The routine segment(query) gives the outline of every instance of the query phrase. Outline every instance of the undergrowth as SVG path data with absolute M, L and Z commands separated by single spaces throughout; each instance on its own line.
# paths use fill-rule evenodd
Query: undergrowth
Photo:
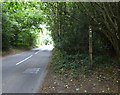
M 90 77 L 90 74 L 96 70 L 100 69 L 100 70 L 102 69 L 103 70 L 113 68 L 111 67 L 116 66 L 117 62 L 118 63 L 117 61 L 113 61 L 113 59 L 108 56 L 98 56 L 94 57 L 92 68 L 90 65 L 89 56 L 88 54 L 79 54 L 81 53 L 75 54 L 71 54 L 71 55 L 66 53 L 65 51 L 60 51 L 59 49 L 55 48 L 52 53 L 52 57 L 51 68 L 55 73 L 64 74 L 65 77 L 69 77 L 70 76 L 77 79 L 81 73 L 82 74 L 89 75 Z

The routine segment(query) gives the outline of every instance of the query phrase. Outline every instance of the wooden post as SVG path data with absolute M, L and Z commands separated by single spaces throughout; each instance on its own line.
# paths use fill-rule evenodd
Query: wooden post
M 89 53 L 90 61 L 90 65 L 94 64 L 93 63 L 92 56 L 92 28 L 93 27 L 89 26 Z

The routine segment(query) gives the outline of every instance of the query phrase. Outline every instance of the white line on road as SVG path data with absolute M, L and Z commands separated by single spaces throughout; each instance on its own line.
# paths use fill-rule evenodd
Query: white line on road
M 39 51 L 35 53 L 36 55 Z
M 38 68 L 35 73 L 37 74 L 40 69 L 41 68 Z
M 16 64 L 17 65 L 18 65 L 32 57 L 34 55 L 30 55 L 30 56 L 21 61 Z

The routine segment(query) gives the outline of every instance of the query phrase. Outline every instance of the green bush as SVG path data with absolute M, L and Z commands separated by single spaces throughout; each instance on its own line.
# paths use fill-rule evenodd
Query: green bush
M 11 46 L 9 40 L 9 34 L 8 36 L 6 32 L 3 32 L 2 35 L 2 50 L 4 51 L 9 50 Z
M 64 51 L 60 51 L 60 50 L 55 48 L 53 51 L 52 58 L 52 65 L 51 65 L 53 70 L 58 73 L 65 73 L 67 71 L 71 70 L 73 73 L 79 70 L 83 70 L 81 69 L 83 65 L 84 66 L 85 66 L 89 64 L 89 59 L 87 54 L 78 54 L 80 53 L 76 54 L 71 54 L 73 55 L 68 54 Z
M 102 64 L 111 63 L 112 62 L 112 58 L 109 56 L 107 56 L 103 55 L 105 56 L 101 55 L 103 56 L 98 56 L 94 58 L 94 63 L 97 64 Z
M 93 67 L 97 68 L 101 68 L 106 69 L 104 68 L 109 68 L 114 65 L 114 66 L 118 64 L 117 63 L 114 59 L 109 56 L 105 56 L 104 54 L 104 56 L 102 55 L 100 56 L 96 56 L 93 60 Z
M 53 71 L 59 74 L 64 74 L 65 77 L 72 76 L 74 78 L 78 78 L 80 73 L 81 71 L 81 73 L 89 76 L 90 75 L 97 69 L 99 68 L 106 69 L 111 68 L 111 66 L 117 66 L 115 65 L 119 63 L 119 62 L 114 60 L 109 56 L 104 56 L 106 55 L 102 56 L 104 55 L 94 57 L 93 61 L 93 65 L 91 67 L 89 58 L 88 54 L 79 54 L 81 53 L 73 54 L 68 54 L 64 51 L 62 51 L 59 49 L 55 48 L 52 53 L 52 60 L 51 67 Z M 69 75 L 65 75 L 68 74 L 69 74 Z

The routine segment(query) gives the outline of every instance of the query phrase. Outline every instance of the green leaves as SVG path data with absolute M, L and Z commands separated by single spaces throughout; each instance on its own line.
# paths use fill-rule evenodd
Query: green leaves
M 82 8 L 81 8 L 79 3 L 71 3 L 62 2 L 58 3 L 47 3 L 45 8 L 46 8 L 47 13 L 49 16 L 47 19 L 49 20 L 47 21 L 50 26 L 50 27 L 52 31 L 52 35 L 55 45 L 55 47 L 60 48 L 58 49 L 64 50 L 68 52 L 75 52 L 80 51 L 79 49 L 83 48 L 82 46 L 81 48 L 81 43 L 88 40 L 87 34 L 88 28 L 88 18 L 85 14 L 81 12 L 82 10 Z M 86 45 L 83 47 L 87 46 L 87 43 Z
M 3 32 L 2 34 L 4 38 L 3 38 L 4 43 L 3 41 L 3 51 L 5 47 L 8 47 L 5 49 L 9 49 L 10 48 L 9 44 L 10 45 L 13 47 L 16 46 L 14 47 L 19 47 L 20 45 L 27 48 L 27 47 L 31 47 L 35 45 L 36 43 L 36 39 L 39 32 L 40 32 L 38 28 L 39 28 L 38 26 L 42 23 L 44 18 L 43 17 L 43 11 L 41 10 L 41 6 L 42 4 L 41 3 L 33 2 L 3 2 L 2 7 L 3 5 L 2 14 L 2 18 L 3 16 L 2 23 Z M 8 42 L 4 41 L 4 40 L 8 40 L 6 39 L 10 40 Z M 33 30 L 33 26 L 35 27 Z M 8 46 L 4 46 L 4 45 L 8 45 Z M 34 32 L 31 32 L 32 31 Z

